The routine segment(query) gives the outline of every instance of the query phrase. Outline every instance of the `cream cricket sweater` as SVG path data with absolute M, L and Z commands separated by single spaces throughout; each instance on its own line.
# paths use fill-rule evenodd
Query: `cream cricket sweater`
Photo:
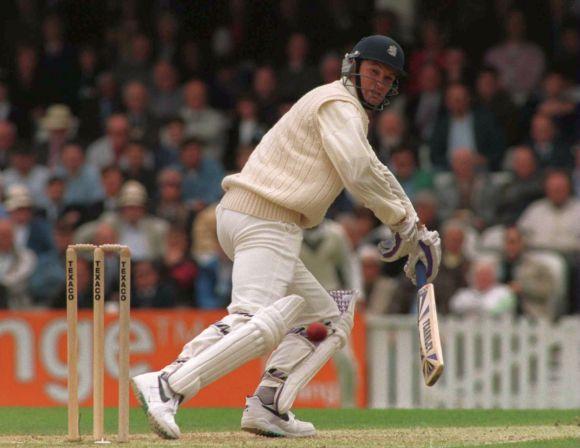
M 321 222 L 329 207 L 345 186 L 356 199 L 372 211 L 384 224 L 391 225 L 416 215 L 412 205 L 398 182 L 389 170 L 379 161 L 367 140 L 368 122 L 367 114 L 355 96 L 339 80 L 314 89 L 302 97 L 267 133 L 253 152 L 241 173 L 228 176 L 221 183 L 226 193 L 221 202 L 222 207 L 268 220 L 294 223 L 304 228 L 315 226 Z

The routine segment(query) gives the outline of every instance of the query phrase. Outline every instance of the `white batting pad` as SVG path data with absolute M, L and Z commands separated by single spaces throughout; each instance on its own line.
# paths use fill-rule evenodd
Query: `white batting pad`
M 342 291 L 340 300 L 346 307 L 340 319 L 333 327 L 333 332 L 325 340 L 318 344 L 315 350 L 299 365 L 290 373 L 278 392 L 275 401 L 275 407 L 280 414 L 284 414 L 288 412 L 292 406 L 300 390 L 311 380 L 333 355 L 345 345 L 353 326 L 354 320 L 354 313 L 356 301 L 356 292 L 352 291 Z
M 199 390 L 209 384 L 254 358 L 262 355 L 271 350 L 278 344 L 297 318 L 305 305 L 304 299 L 296 295 L 291 295 L 279 300 L 272 305 L 264 308 L 259 311 L 245 324 L 228 334 L 196 356 L 190 359 L 168 376 L 168 383 L 172 390 L 188 399 L 196 395 Z

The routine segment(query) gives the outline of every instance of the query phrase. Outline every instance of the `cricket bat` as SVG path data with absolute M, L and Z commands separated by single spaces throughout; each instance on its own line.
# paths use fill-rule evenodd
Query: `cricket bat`
M 419 261 L 416 265 L 416 276 L 418 291 L 417 299 L 419 339 L 420 347 L 421 365 L 425 383 L 428 386 L 433 386 L 437 381 L 443 372 L 444 368 L 444 363 L 439 331 L 436 308 L 434 288 L 432 283 L 427 283 L 426 268 L 424 264 Z

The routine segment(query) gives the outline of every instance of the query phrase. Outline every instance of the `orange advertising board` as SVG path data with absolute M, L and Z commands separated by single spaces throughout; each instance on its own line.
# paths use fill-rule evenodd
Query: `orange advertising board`
M 66 329 L 66 313 L 61 311 L 17 312 L 1 311 L 0 319 L 0 406 L 27 406 L 42 407 L 67 405 Z M 131 313 L 131 375 L 161 368 L 173 360 L 179 353 L 183 345 L 208 326 L 223 317 L 224 311 L 179 310 L 137 310 Z M 205 388 L 196 397 L 183 405 L 189 407 L 243 407 L 244 397 L 252 393 L 260 379 L 265 357 L 250 362 Z M 299 407 L 338 407 L 340 403 L 340 390 L 335 365 L 330 361 L 300 394 L 295 405 Z M 79 335 L 79 398 L 82 407 L 91 405 L 92 389 L 92 312 L 80 310 L 78 327 Z M 109 407 L 117 406 L 117 381 L 118 323 L 115 314 L 107 314 L 105 318 L 105 405 Z M 357 316 L 353 337 L 353 347 L 358 366 L 357 402 L 360 407 L 366 405 L 365 362 L 365 331 L 363 318 Z M 132 396 L 131 404 L 136 407 L 137 401 Z

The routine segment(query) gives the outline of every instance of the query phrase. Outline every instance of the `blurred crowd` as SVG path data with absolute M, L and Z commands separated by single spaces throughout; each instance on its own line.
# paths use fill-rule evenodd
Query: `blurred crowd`
M 385 111 L 372 118 L 369 138 L 378 156 L 395 173 L 427 227 L 440 231 L 443 250 L 442 264 L 435 285 L 440 313 L 464 315 L 522 314 L 553 318 L 580 311 L 580 161 L 579 1 L 444 2 L 420 0 L 406 2 L 327 0 L 317 2 L 290 0 L 252 2 L 247 0 L 197 1 L 147 0 L 109 1 L 8 0 L 2 5 L 0 59 L 0 308 L 64 307 L 64 252 L 70 243 L 116 243 L 130 246 L 133 258 L 133 307 L 223 308 L 229 303 L 231 264 L 220 249 L 215 230 L 215 207 L 222 194 L 220 183 L 225 174 L 239 171 L 267 130 L 310 88 L 339 79 L 342 56 L 365 34 L 384 34 L 399 40 L 406 52 L 408 77 L 401 81 L 400 94 Z M 345 192 L 339 196 L 322 225 L 306 231 L 302 258 L 326 288 L 360 288 L 367 310 L 381 314 L 414 312 L 414 287 L 403 277 L 401 263 L 382 264 L 375 244 L 390 232 Z M 91 259 L 79 258 L 79 298 L 83 306 L 91 305 Z M 109 291 L 115 291 L 117 262 L 113 257 L 107 264 Z

